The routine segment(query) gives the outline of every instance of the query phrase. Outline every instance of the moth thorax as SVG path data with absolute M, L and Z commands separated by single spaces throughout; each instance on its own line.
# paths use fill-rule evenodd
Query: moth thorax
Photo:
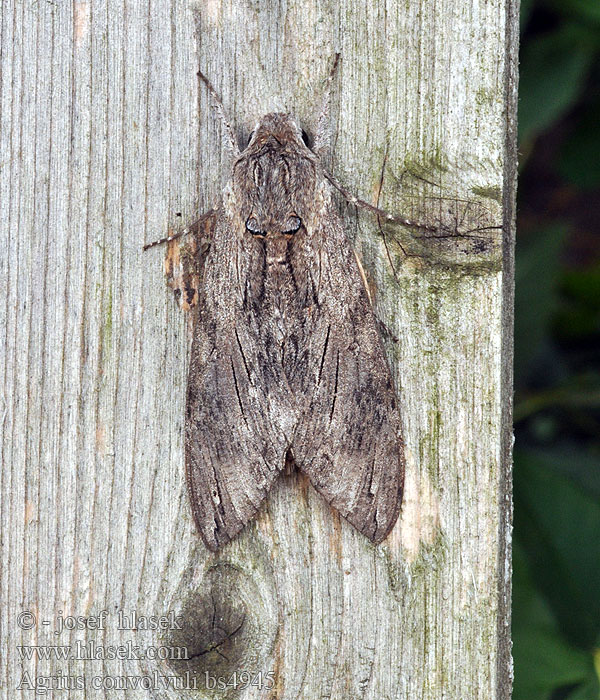
M 267 235 L 264 239 L 266 261 L 267 265 L 284 265 L 288 261 L 289 253 L 289 248 L 292 238 L 291 236 L 282 235 L 278 235 Z

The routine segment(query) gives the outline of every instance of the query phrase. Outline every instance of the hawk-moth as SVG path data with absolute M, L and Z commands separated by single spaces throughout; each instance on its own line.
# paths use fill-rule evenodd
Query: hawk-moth
M 182 249 L 183 303 L 194 307 L 194 327 L 188 379 L 185 421 L 185 454 L 187 479 L 195 522 L 206 545 L 213 551 L 228 542 L 253 518 L 277 477 L 292 460 L 324 498 L 373 543 L 381 543 L 396 522 L 402 499 L 404 464 L 399 408 L 393 380 L 359 265 L 347 238 L 333 196 L 335 181 L 327 172 L 320 157 L 326 148 L 327 94 L 313 145 L 290 113 L 271 113 L 262 117 L 241 153 L 219 98 L 209 81 L 200 72 L 224 121 L 233 155 L 231 177 L 219 206 L 199 219 L 186 233 L 192 234 L 190 245 Z

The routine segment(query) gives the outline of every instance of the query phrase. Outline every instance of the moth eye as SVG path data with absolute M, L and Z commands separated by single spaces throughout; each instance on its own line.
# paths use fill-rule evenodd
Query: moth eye
M 283 234 L 290 235 L 296 233 L 300 228 L 302 226 L 302 222 L 300 218 L 296 216 L 291 216 L 287 221 Z
M 305 145 L 309 148 L 310 148 L 310 141 L 309 137 L 307 133 L 303 128 L 302 131 L 302 139 Z
M 256 236 L 265 236 L 266 232 L 260 229 L 257 220 L 253 217 L 249 217 L 246 222 L 246 229 L 252 234 Z

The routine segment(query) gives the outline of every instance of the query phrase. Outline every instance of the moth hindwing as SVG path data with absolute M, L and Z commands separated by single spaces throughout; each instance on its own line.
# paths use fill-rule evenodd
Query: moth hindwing
M 316 152 L 307 147 L 297 123 L 289 114 L 269 113 L 260 120 L 246 149 L 235 154 L 231 176 L 219 207 L 205 216 L 195 228 L 195 241 L 171 267 L 181 267 L 181 295 L 188 306 L 195 306 L 194 329 L 188 380 L 185 425 L 186 472 L 195 522 L 206 545 L 213 551 L 228 542 L 254 517 L 268 491 L 290 458 L 310 479 L 317 491 L 361 532 L 377 544 L 385 538 L 397 520 L 402 498 L 404 463 L 399 411 L 394 384 L 374 316 L 357 264 L 333 200 L 331 184 Z

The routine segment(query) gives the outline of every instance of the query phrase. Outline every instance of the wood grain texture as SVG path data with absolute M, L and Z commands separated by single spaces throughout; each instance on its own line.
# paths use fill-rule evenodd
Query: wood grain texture
M 82 676 L 87 690 L 56 694 L 57 698 L 188 698 L 481 699 L 509 697 L 510 434 L 513 207 L 517 0 L 410 0 L 406 2 L 205 0 L 62 2 L 58 0 L 5 0 L 2 5 L 0 103 L 0 212 L 2 292 L 0 338 L 2 415 L 0 695 L 17 699 L 34 697 L 24 677 Z M 406 491 L 401 519 L 385 543 L 376 548 L 334 513 L 303 478 L 288 475 L 276 484 L 257 520 L 220 553 L 208 553 L 194 530 L 184 479 L 183 426 L 189 329 L 164 282 L 162 250 L 142 253 L 141 246 L 209 209 L 220 195 L 229 164 L 221 127 L 195 74 L 200 67 L 212 78 L 239 133 L 247 133 L 261 113 L 290 109 L 313 131 L 323 82 L 336 50 L 343 56 L 334 88 L 332 171 L 356 195 L 407 217 L 455 226 L 452 235 L 424 235 L 379 224 L 373 216 L 339 203 L 386 327 L 386 346 L 400 385 L 407 459 Z M 142 659 L 20 659 L 18 645 L 74 645 L 77 639 L 102 645 L 132 644 L 145 653 L 161 645 L 187 647 L 189 661 Z M 273 689 L 174 690 L 163 683 L 228 678 L 235 671 L 274 673 Z M 117 610 L 143 615 L 182 614 L 182 630 L 118 630 Z M 104 629 L 52 632 L 56 614 L 91 616 L 108 611 Z M 32 628 L 17 619 L 22 610 L 37 616 Z

